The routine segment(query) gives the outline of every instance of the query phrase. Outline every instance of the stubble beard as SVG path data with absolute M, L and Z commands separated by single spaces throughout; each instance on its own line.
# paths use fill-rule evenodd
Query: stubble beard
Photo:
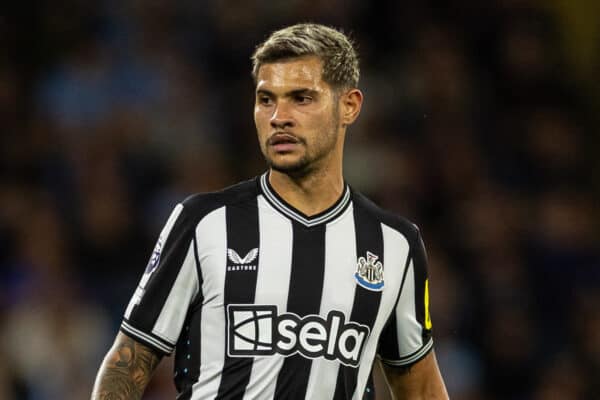
M 296 179 L 303 178 L 310 174 L 313 169 L 311 166 L 311 162 L 307 156 L 303 156 L 303 157 L 294 163 L 290 164 L 279 164 L 275 162 L 271 159 L 267 158 L 267 163 L 270 169 L 287 175 L 291 177 Z
M 292 162 L 279 162 L 274 159 L 274 157 L 270 157 L 266 151 L 265 153 L 265 157 L 268 167 L 273 170 L 290 176 L 294 178 L 301 178 L 309 174 L 312 168 L 311 166 L 315 160 L 309 156 L 307 143 L 304 139 L 298 138 L 299 145 L 303 147 L 305 151 L 303 155 L 298 159 Z
M 265 156 L 268 167 L 275 171 L 285 174 L 295 179 L 303 179 L 319 169 L 320 162 L 328 156 L 335 148 L 337 135 L 334 130 L 336 125 L 332 123 L 329 127 L 329 131 L 326 134 L 328 138 L 326 143 L 317 143 L 318 148 L 316 152 L 311 154 L 305 140 L 299 138 L 300 144 L 304 147 L 305 152 L 300 158 L 293 162 L 284 162 L 278 163 L 272 158 L 265 154 Z
M 316 141 L 314 145 L 318 146 L 315 154 L 310 154 L 307 142 L 302 138 L 297 138 L 305 150 L 305 154 L 296 161 L 292 163 L 277 163 L 265 152 L 264 154 L 268 167 L 273 170 L 287 175 L 295 179 L 302 179 L 311 174 L 318 169 L 319 162 L 328 156 L 335 149 L 338 133 L 336 132 L 339 124 L 338 107 L 336 100 L 331 120 L 323 133 L 327 141 L 326 143 Z M 268 143 L 265 147 L 268 148 Z

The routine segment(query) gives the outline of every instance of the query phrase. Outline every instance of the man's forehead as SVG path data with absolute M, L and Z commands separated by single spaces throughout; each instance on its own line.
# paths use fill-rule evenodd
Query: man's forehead
M 270 63 L 266 63 L 261 66 L 257 75 L 257 90 L 269 88 L 270 90 L 279 88 L 298 87 L 298 86 L 310 88 L 315 88 L 327 85 L 322 79 L 322 62 L 316 55 L 296 58 L 286 59 Z

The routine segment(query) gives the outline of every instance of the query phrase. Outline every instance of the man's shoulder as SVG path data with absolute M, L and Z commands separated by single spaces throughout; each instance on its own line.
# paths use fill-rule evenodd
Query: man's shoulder
M 402 216 L 392 212 L 378 205 L 363 194 L 355 190 L 352 190 L 354 206 L 360 210 L 366 213 L 383 224 L 399 232 L 408 239 L 409 242 L 412 242 L 418 238 L 419 234 L 419 229 L 417 225 L 408 219 Z
M 200 218 L 213 211 L 222 207 L 255 199 L 258 193 L 256 178 L 238 183 L 218 191 L 198 193 L 192 194 L 181 202 L 188 215 Z

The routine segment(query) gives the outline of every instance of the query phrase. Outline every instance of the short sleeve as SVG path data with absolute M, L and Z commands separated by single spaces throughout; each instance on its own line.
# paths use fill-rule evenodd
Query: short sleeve
M 199 281 L 197 272 L 194 239 L 195 231 L 194 222 L 186 212 L 183 204 L 178 204 L 172 212 L 160 234 L 141 279 L 127 307 L 121 327 L 121 331 L 161 353 L 169 354 L 173 351 L 183 325 L 188 310 L 199 291 Z
M 384 363 L 394 366 L 408 366 L 422 359 L 431 349 L 433 345 L 432 336 L 432 326 L 429 311 L 429 284 L 427 268 L 427 257 L 423 241 L 418 230 L 412 243 L 400 293 L 395 308 L 382 333 L 379 345 L 379 356 Z

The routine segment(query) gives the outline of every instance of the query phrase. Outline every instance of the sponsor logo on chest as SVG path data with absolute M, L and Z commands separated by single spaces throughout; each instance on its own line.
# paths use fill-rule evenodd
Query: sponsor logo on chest
M 293 313 L 286 313 L 278 314 L 277 306 L 271 305 L 238 305 L 232 304 L 227 307 L 228 325 L 228 356 L 233 357 L 268 356 L 278 354 L 289 356 L 297 353 L 307 358 L 314 358 L 323 357 L 329 360 L 339 360 L 342 364 L 353 367 L 357 367 L 359 363 L 361 354 L 370 332 L 369 327 L 350 321 L 346 322 L 345 316 L 342 312 L 334 310 L 329 312 L 326 319 L 318 315 L 310 315 L 301 317 Z

